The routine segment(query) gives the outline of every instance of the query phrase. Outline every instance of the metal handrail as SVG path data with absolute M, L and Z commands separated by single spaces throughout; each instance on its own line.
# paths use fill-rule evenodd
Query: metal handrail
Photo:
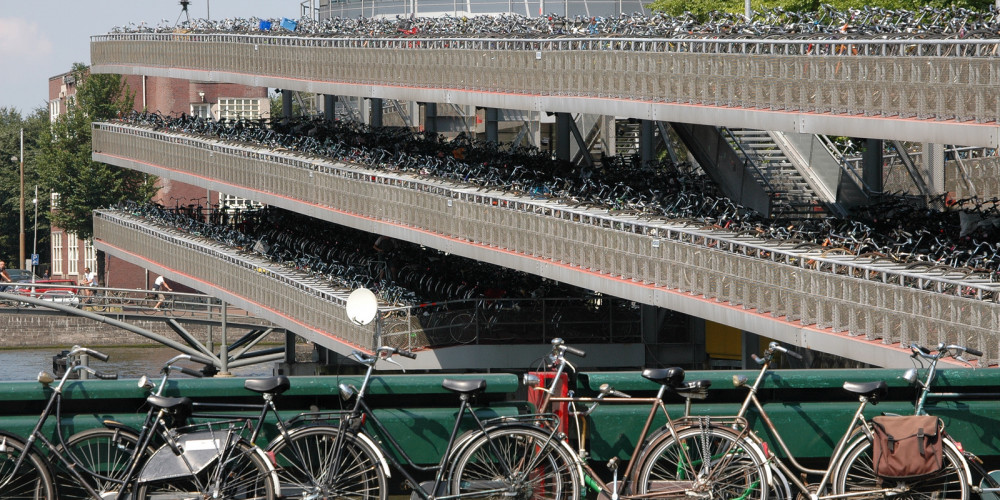
M 200 42 L 218 42 L 301 47 L 430 50 L 497 50 L 554 51 L 577 50 L 628 52 L 740 54 L 849 57 L 864 56 L 929 57 L 976 57 L 991 58 L 1000 52 L 1000 39 L 944 39 L 938 40 L 916 39 L 872 40 L 850 39 L 752 39 L 724 40 L 708 38 L 629 38 L 607 37 L 536 38 L 406 37 L 329 37 L 317 36 L 229 34 L 221 33 L 120 33 L 91 36 L 91 42 L 137 41 Z

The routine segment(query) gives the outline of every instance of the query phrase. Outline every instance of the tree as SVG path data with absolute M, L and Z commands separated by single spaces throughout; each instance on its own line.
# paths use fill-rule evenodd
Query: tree
M 48 125 L 48 111 L 44 108 L 38 108 L 30 115 L 24 118 L 17 110 L 9 108 L 0 108 L 0 259 L 6 259 L 10 267 L 22 267 L 19 262 L 20 228 L 20 132 L 24 129 L 24 163 L 26 254 L 31 252 L 32 231 L 34 227 L 34 186 L 40 184 L 36 168 L 37 162 L 35 155 L 39 135 Z M 45 216 L 48 210 L 48 190 L 40 186 L 38 212 L 39 216 L 38 247 L 39 253 L 45 257 L 48 253 L 48 224 Z
M 85 64 L 75 63 L 72 71 L 78 83 L 75 102 L 67 107 L 67 111 L 41 133 L 37 162 L 44 185 L 59 195 L 58 207 L 49 215 L 53 224 L 77 235 L 81 240 L 93 237 L 93 210 L 128 200 L 147 201 L 156 193 L 155 178 L 140 172 L 92 161 L 91 122 L 113 119 L 133 109 L 134 96 L 121 75 L 98 74 L 90 75 Z

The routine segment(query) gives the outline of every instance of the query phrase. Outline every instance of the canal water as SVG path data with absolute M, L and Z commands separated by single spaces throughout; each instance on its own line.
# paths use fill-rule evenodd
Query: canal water
M 91 359 L 91 366 L 99 371 L 115 373 L 122 379 L 138 378 L 143 375 L 156 376 L 164 362 L 177 355 L 178 351 L 164 347 L 102 347 L 95 349 L 111 356 L 107 363 Z M 12 350 L 0 350 L 0 381 L 23 381 L 34 380 L 39 372 L 43 370 L 53 373 L 53 356 L 59 354 L 60 349 L 14 349 Z M 268 376 L 273 375 L 274 361 L 231 369 L 234 376 L 241 377 Z M 181 361 L 182 365 L 196 370 L 201 368 L 200 364 Z M 187 377 L 181 373 L 171 374 L 172 378 Z

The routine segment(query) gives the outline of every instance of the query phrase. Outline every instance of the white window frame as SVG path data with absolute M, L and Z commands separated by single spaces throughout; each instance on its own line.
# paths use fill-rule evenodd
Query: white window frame
M 77 276 L 79 273 L 78 267 L 79 263 L 79 245 L 80 241 L 74 232 L 67 232 L 67 270 L 66 275 L 71 276 Z
M 60 193 L 52 192 L 50 196 L 50 210 L 58 210 L 60 207 L 61 197 Z
M 261 99 L 257 98 L 219 98 L 217 102 L 218 115 L 218 119 L 237 119 L 241 118 L 252 119 L 256 119 L 260 117 L 261 111 Z
M 52 268 L 51 273 L 52 276 L 60 275 L 61 276 L 63 272 L 63 257 L 62 253 L 63 249 L 63 232 L 52 232 L 52 240 L 51 244 L 52 248 L 51 254 L 52 258 L 51 264 Z
M 92 240 L 84 240 L 84 267 L 96 272 L 97 269 L 96 250 L 93 244 Z
M 211 104 L 207 103 L 192 103 L 190 107 L 190 114 L 195 117 L 213 119 Z

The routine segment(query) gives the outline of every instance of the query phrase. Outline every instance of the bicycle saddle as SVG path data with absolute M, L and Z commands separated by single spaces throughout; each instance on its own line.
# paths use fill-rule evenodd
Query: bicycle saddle
M 675 367 L 670 368 L 646 369 L 641 373 L 643 377 L 651 381 L 676 389 L 683 382 L 685 374 L 683 368 Z
M 882 380 L 871 382 L 845 382 L 842 387 L 848 391 L 860 395 L 864 395 L 872 405 L 877 404 L 879 400 L 886 396 L 888 392 L 887 384 Z
M 471 380 L 462 380 L 444 379 L 442 382 L 442 387 L 450 391 L 462 394 L 469 394 L 484 391 L 486 387 L 486 380 L 481 379 Z
M 173 412 L 189 412 L 192 405 L 191 399 L 187 397 L 168 397 L 153 395 L 149 395 L 147 398 L 147 402 L 152 406 Z
M 252 379 L 247 379 L 244 384 L 245 389 L 255 392 L 265 394 L 280 394 L 286 391 L 290 388 L 290 381 L 286 375 L 272 377 Z

